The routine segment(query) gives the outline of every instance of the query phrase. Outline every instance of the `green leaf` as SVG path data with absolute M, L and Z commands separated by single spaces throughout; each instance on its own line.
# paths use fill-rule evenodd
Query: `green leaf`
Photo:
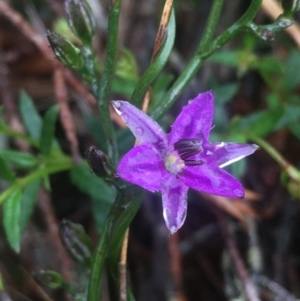
M 135 301 L 135 299 L 131 289 L 129 285 L 127 285 L 127 297 L 128 301 Z
M 277 130 L 279 130 L 287 126 L 295 126 L 299 127 L 300 119 L 300 106 L 298 105 L 286 105 L 283 116 L 280 118 L 274 129 Z
M 296 88 L 300 83 L 300 71 L 299 73 L 300 67 L 300 55 L 299 51 L 294 49 L 291 52 L 285 63 L 285 75 L 283 79 L 284 81 L 284 85 L 287 90 L 290 90 Z
M 5 180 L 9 182 L 12 182 L 16 180 L 15 176 L 13 172 L 10 168 L 6 159 L 1 153 L 0 155 L 0 177 L 1 177 Z
M 20 95 L 19 104 L 20 111 L 22 120 L 28 132 L 32 138 L 38 141 L 40 139 L 40 135 L 42 126 L 42 119 L 36 109 L 33 101 L 27 93 L 23 91 Z
M 160 73 L 155 80 L 152 86 L 152 96 L 151 101 L 149 105 L 149 111 L 150 111 L 156 107 L 159 103 L 163 97 L 166 93 L 171 84 L 174 79 L 174 75 L 170 74 L 168 74 Z
M 300 140 L 300 129 L 299 124 L 291 124 L 289 127 L 293 134 Z
M 55 125 L 59 111 L 59 107 L 56 105 L 54 106 L 48 110 L 44 118 L 41 134 L 40 141 L 40 147 L 41 151 L 45 156 L 49 155 L 54 141 Z
M 116 134 L 118 143 L 118 148 L 120 156 L 122 156 L 126 153 L 133 147 L 135 139 L 133 135 L 129 129 L 127 128 L 123 128 L 125 129 L 119 129 Z
M 214 87 L 213 89 L 216 105 L 225 105 L 228 101 L 232 100 L 232 99 L 237 92 L 239 85 L 238 83 L 231 83 L 225 85 Z
M 237 67 L 239 64 L 239 52 L 235 51 L 221 51 L 216 53 L 215 53 L 211 56 L 208 59 L 208 61 L 219 64 L 231 67 Z
M 3 223 L 7 238 L 10 245 L 17 254 L 20 250 L 21 231 L 20 227 L 21 203 L 22 194 L 20 190 L 14 190 L 8 197 L 5 201 L 3 205 Z
M 105 148 L 105 141 L 103 140 L 104 132 L 102 124 L 100 119 L 99 116 L 91 115 L 87 115 L 86 117 L 85 115 L 84 121 L 89 133 L 91 134 L 95 142 L 99 149 L 103 151 Z
M 241 132 L 250 133 L 257 136 L 264 136 L 268 134 L 273 131 L 280 118 L 281 118 L 285 111 L 284 106 L 275 107 L 277 108 L 262 111 L 251 114 L 239 120 L 234 126 L 235 130 Z
M 133 93 L 131 99 L 134 104 L 139 105 L 145 94 L 147 90 L 166 64 L 173 48 L 175 37 L 175 17 L 174 8 L 172 10 L 166 31 L 166 39 L 159 50 L 150 66 L 149 67 L 142 76 Z
M 261 75 L 264 79 L 271 87 L 271 89 L 273 84 L 274 86 L 274 82 L 278 77 L 283 75 L 283 67 L 279 60 L 276 58 L 270 57 L 266 57 L 259 60 L 258 69 Z
M 35 204 L 37 200 L 37 197 L 41 182 L 41 180 L 37 179 L 24 187 L 23 193 L 21 201 L 21 210 L 22 214 L 21 214 L 19 222 L 21 233 L 23 233 L 28 221 L 30 218 L 34 209 Z
M 87 164 L 82 164 L 74 167 L 71 171 L 71 179 L 74 184 L 83 192 L 87 194 L 91 197 L 92 203 L 92 209 L 96 224 L 99 231 L 102 229 L 103 225 L 111 207 L 115 197 L 112 187 L 108 185 L 105 181 L 99 178 L 91 172 Z
M 34 167 L 38 164 L 38 160 L 36 156 L 34 156 L 31 154 L 23 152 L 12 150 L 0 150 L 0 155 L 2 155 L 6 160 L 11 162 L 19 168 L 25 168 L 25 169 Z

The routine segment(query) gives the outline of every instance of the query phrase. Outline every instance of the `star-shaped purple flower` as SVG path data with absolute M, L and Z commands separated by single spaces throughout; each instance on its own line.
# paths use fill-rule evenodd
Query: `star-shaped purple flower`
M 113 106 L 132 132 L 140 144 L 131 149 L 121 160 L 117 169 L 117 173 L 122 179 L 140 186 L 152 192 L 161 190 L 163 205 L 163 215 L 167 226 L 171 234 L 175 233 L 183 224 L 186 216 L 187 206 L 187 192 L 189 187 L 202 192 L 234 198 L 244 198 L 244 189 L 239 181 L 223 169 L 223 167 L 253 153 L 258 148 L 255 144 L 219 143 L 212 143 L 208 141 L 212 125 L 214 109 L 214 100 L 212 92 L 206 92 L 199 95 L 188 103 L 182 110 L 173 125 L 170 133 L 166 134 L 156 122 L 143 112 L 126 101 L 113 101 Z

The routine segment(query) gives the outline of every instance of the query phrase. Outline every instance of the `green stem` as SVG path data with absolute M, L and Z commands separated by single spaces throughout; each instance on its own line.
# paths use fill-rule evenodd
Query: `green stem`
M 192 79 L 201 66 L 204 60 L 210 56 L 219 49 L 225 44 L 253 19 L 257 12 L 260 7 L 262 0 L 253 0 L 245 13 L 236 23 L 231 26 L 226 30 L 218 37 L 211 43 L 210 43 L 213 31 L 206 28 L 204 37 L 196 51 L 196 52 L 184 70 L 167 93 L 164 97 L 164 101 L 161 102 L 151 114 L 152 118 L 157 119 L 161 118 L 172 105 Z M 208 22 L 208 26 L 212 26 L 214 25 L 212 12 L 216 13 L 216 18 L 218 19 L 217 13 L 221 14 L 220 13 L 221 5 L 218 6 L 218 0 L 215 0 L 209 18 Z
M 98 301 L 99 299 L 101 280 L 102 277 L 104 264 L 107 256 L 108 245 L 107 241 L 108 233 L 110 228 L 111 222 L 111 217 L 109 217 L 106 221 L 99 240 L 97 246 L 93 260 L 93 263 L 91 273 L 89 280 L 88 289 L 87 301 Z
M 105 136 L 108 157 L 109 156 L 116 166 L 118 158 L 117 142 L 112 122 L 110 118 L 109 109 L 109 96 L 111 89 L 112 84 L 115 74 L 117 60 L 118 50 L 118 34 L 119 18 L 121 7 L 122 0 L 114 1 L 110 10 L 108 25 L 108 34 L 107 51 L 103 74 L 102 73 L 101 83 L 98 100 L 98 105 L 101 119 Z
M 300 183 L 300 171 L 298 170 L 291 164 L 272 146 L 264 140 L 261 138 L 253 134 L 250 134 L 246 136 L 248 137 L 248 138 L 255 142 L 267 152 L 287 173 L 291 179 Z
M 196 53 L 201 53 L 211 42 L 213 38 L 220 15 L 224 2 L 224 0 L 214 0 L 209 14 L 207 23 L 204 30 L 202 38 L 198 47 L 196 51 Z
M 72 165 L 73 167 L 73 162 L 71 158 L 67 157 L 63 157 L 63 160 L 59 160 L 58 158 L 53 161 L 48 160 L 50 161 L 45 162 L 45 164 L 41 164 L 39 169 L 33 172 L 24 178 L 18 179 L 8 188 L 0 195 L 0 204 L 16 189 L 23 189 L 26 185 L 35 180 L 51 174 L 71 169 Z

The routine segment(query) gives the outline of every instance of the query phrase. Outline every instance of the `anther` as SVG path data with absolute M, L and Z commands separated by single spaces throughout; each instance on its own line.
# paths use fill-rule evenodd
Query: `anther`
M 203 150 L 202 146 L 201 145 L 201 141 L 197 139 L 182 139 L 178 141 L 174 144 L 175 151 L 176 150 L 180 156 L 182 160 L 184 160 L 192 156 L 197 154 Z
M 184 164 L 187 166 L 198 166 L 203 164 L 207 162 L 206 161 L 201 159 L 197 160 L 184 160 Z

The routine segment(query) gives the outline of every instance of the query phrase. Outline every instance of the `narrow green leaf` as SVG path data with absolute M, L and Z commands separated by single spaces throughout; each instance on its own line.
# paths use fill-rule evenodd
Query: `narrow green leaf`
M 5 157 L 1 154 L 0 155 L 0 177 L 7 181 L 12 182 L 16 179 L 14 174 L 12 170 L 11 170 Z
M 38 160 L 36 156 L 34 156 L 31 154 L 23 152 L 12 150 L 0 150 L 0 155 L 2 155 L 6 160 L 11 162 L 15 165 L 20 168 L 31 168 L 37 165 L 38 164 Z
M 22 197 L 21 202 L 21 211 L 22 213 L 19 220 L 20 228 L 22 234 L 30 218 L 34 209 L 35 204 L 37 200 L 37 197 L 41 181 L 42 180 L 38 179 L 34 181 L 25 186 Z
M 268 134 L 273 131 L 274 128 L 280 119 L 283 114 L 284 114 L 285 110 L 283 106 L 277 106 L 279 107 L 269 110 L 268 110 L 251 126 L 250 131 L 253 134 L 259 136 L 263 136 Z
M 74 184 L 83 192 L 87 194 L 91 197 L 92 203 L 92 209 L 93 215 L 95 219 L 96 225 L 99 232 L 102 230 L 104 224 L 112 205 L 113 201 L 115 197 L 113 189 L 104 181 L 92 173 L 87 165 L 85 164 L 75 166 L 71 171 L 71 179 Z
M 268 134 L 273 131 L 276 125 L 285 112 L 284 106 L 279 106 L 273 109 L 269 109 L 251 114 L 245 117 L 244 117 L 234 124 L 234 129 L 238 130 L 239 132 L 243 132 L 250 133 L 257 136 L 264 136 Z
M 76 186 L 82 191 L 86 193 L 94 199 L 101 200 L 111 203 L 114 199 L 114 195 L 111 187 L 103 180 L 99 178 L 94 174 L 90 170 L 87 164 L 80 165 L 76 165 L 71 171 L 71 179 Z
M 147 90 L 158 75 L 166 64 L 173 48 L 175 37 L 176 28 L 175 27 L 175 16 L 174 9 L 172 9 L 169 21 L 167 26 L 166 33 L 166 39 L 159 50 L 153 61 L 149 67 L 142 76 L 133 93 L 131 98 L 132 102 L 138 106 L 140 106 L 140 102 L 141 102 Z
M 40 141 L 40 146 L 42 153 L 47 157 L 50 153 L 54 139 L 55 125 L 59 111 L 59 107 L 56 105 L 54 106 L 48 110 L 44 118 L 41 134 Z
M 30 97 L 26 92 L 21 92 L 19 102 L 19 106 L 22 120 L 28 132 L 33 139 L 38 140 L 40 139 L 40 135 L 42 126 L 42 119 L 35 107 L 33 100 Z
M 238 67 L 239 63 L 239 52 L 237 51 L 228 51 L 224 50 L 226 51 L 222 51 L 214 53 L 213 55 L 208 58 L 208 61 L 219 64 L 224 65 L 230 67 Z
M 17 254 L 20 250 L 21 231 L 20 226 L 21 203 L 22 194 L 20 190 L 14 190 L 8 197 L 5 201 L 3 205 L 3 223 L 7 238 L 10 245 Z
M 296 88 L 300 83 L 300 75 L 299 71 L 300 67 L 300 55 L 298 51 L 297 50 L 293 50 L 290 54 L 285 63 L 284 70 L 285 68 L 285 75 L 283 79 L 283 84 L 284 82 L 285 89 L 290 90 Z
M 131 289 L 129 285 L 127 287 L 127 297 L 128 301 L 135 301 L 135 299 Z
M 237 91 L 239 87 L 238 83 L 231 83 L 224 85 L 220 86 L 220 85 L 213 87 L 213 89 L 215 100 L 216 105 L 221 106 L 225 105 L 228 101 L 232 100 L 232 99 L 237 92 Z

